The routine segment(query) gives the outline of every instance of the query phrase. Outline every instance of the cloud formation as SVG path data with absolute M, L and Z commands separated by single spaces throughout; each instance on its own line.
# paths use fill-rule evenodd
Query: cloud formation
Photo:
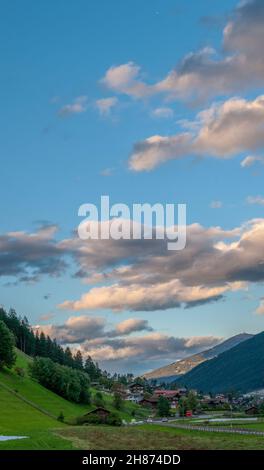
M 128 63 L 117 66 L 113 66 L 108 69 L 105 75 L 101 81 L 106 87 L 114 91 L 119 93 L 123 93 L 137 98 L 142 98 L 151 93 L 148 86 L 139 80 L 140 67 L 132 62 L 128 62 Z
M 147 320 L 134 318 L 130 318 L 116 324 L 114 329 L 110 328 L 105 318 L 94 316 L 83 315 L 79 316 L 70 316 L 63 325 L 54 325 L 52 324 L 37 326 L 37 328 L 54 339 L 55 337 L 60 344 L 80 344 L 88 340 L 93 341 L 99 338 L 113 338 L 126 335 L 130 335 L 132 333 L 144 331 L 153 331 Z M 42 320 L 45 321 L 50 318 L 42 316 Z
M 206 228 L 198 224 L 192 224 L 187 227 L 187 247 L 181 251 L 167 251 L 167 239 L 94 240 L 82 241 L 77 236 L 59 241 L 55 239 L 56 227 L 52 226 L 42 228 L 35 233 L 16 232 L 0 235 L 0 275 L 13 277 L 18 281 L 36 281 L 42 276 L 61 276 L 67 268 L 66 260 L 77 269 L 75 276 L 89 286 L 80 299 L 63 300 L 61 308 L 73 310 L 94 310 L 103 309 L 141 311 L 163 310 L 175 307 L 190 307 L 222 299 L 226 293 L 239 289 L 246 289 L 248 283 L 264 281 L 264 219 L 255 219 L 231 230 L 224 230 L 219 227 Z M 130 327 L 126 323 L 119 328 Z M 145 326 L 137 323 L 137 327 Z
M 54 237 L 58 229 L 57 225 L 50 225 L 42 227 L 34 233 L 27 233 L 22 231 L 10 232 L 0 235 L 0 276 L 9 276 L 14 277 L 21 282 L 31 282 L 39 280 L 40 276 L 44 275 L 48 275 L 56 277 L 65 272 L 67 265 L 65 258 L 65 254 L 59 243 L 55 241 Z
M 184 124 L 188 126 L 188 131 L 182 132 L 172 136 L 152 136 L 143 141 L 136 143 L 129 161 L 129 166 L 131 170 L 138 171 L 145 171 L 150 170 L 167 161 L 173 159 L 178 159 L 193 155 L 206 156 L 216 158 L 226 159 L 234 157 L 243 152 L 254 151 L 263 147 L 264 143 L 264 135 L 263 131 L 264 121 L 264 97 L 262 95 L 253 100 L 247 100 L 240 98 L 232 98 L 222 103 L 214 104 L 197 115 L 195 120 Z
M 201 351 L 219 343 L 221 339 L 212 336 L 204 337 L 179 338 L 156 332 L 141 336 L 136 336 L 113 339 L 96 339 L 93 341 L 86 341 L 81 345 L 81 349 L 84 355 L 88 354 L 109 370 L 118 368 L 120 370 L 128 371 L 145 372 L 150 369 L 162 364 L 162 365 Z
M 130 318 L 121 322 L 116 325 L 116 334 L 119 335 L 126 335 L 135 332 L 146 330 L 151 331 L 152 329 L 149 325 L 148 321 L 141 319 L 134 318 Z
M 56 338 L 59 343 L 63 345 L 69 344 L 74 345 L 80 349 L 84 357 L 90 356 L 102 366 L 110 370 L 112 365 L 114 372 L 117 368 L 120 370 L 140 371 L 148 369 L 156 364 L 167 363 L 171 360 L 175 360 L 211 347 L 219 343 L 221 338 L 212 336 L 180 338 L 153 331 L 153 329 L 146 320 L 135 318 L 130 318 L 118 323 L 112 329 L 107 323 L 106 319 L 102 317 L 88 316 L 83 315 L 78 317 L 71 317 L 62 325 L 51 325 L 37 326 L 38 330 L 43 332 L 52 338 Z M 149 331 L 149 333 L 136 336 L 130 333 Z
M 205 47 L 201 50 L 187 54 L 175 69 L 171 70 L 162 80 L 153 84 L 146 84 L 141 76 L 141 67 L 132 62 L 110 67 L 101 81 L 105 86 L 113 91 L 127 95 L 138 99 L 161 93 L 166 95 L 173 99 L 196 99 L 203 100 L 215 96 L 220 96 L 251 88 L 262 84 L 264 76 L 264 59 L 261 47 L 264 41 L 263 23 L 264 19 L 264 5 L 262 0 L 247 0 L 239 3 L 223 31 L 222 44 L 218 53 L 210 47 Z
M 81 299 L 77 301 L 66 301 L 59 307 L 69 310 L 77 310 L 88 309 L 92 310 L 109 308 L 115 311 L 131 310 L 134 311 L 146 311 L 163 310 L 175 307 L 179 307 L 185 303 L 193 306 L 221 298 L 222 294 L 227 291 L 232 289 L 232 285 L 223 286 L 208 288 L 201 285 L 195 286 L 185 286 L 178 280 L 157 283 L 154 285 L 147 285 L 133 284 L 127 285 L 113 284 L 110 286 L 93 288 L 87 293 L 82 295 Z
M 96 107 L 101 115 L 104 116 L 109 116 L 113 108 L 117 105 L 118 101 L 119 100 L 115 97 L 111 97 L 107 98 L 99 99 L 96 101 Z
M 75 254 L 81 267 L 84 281 L 86 274 L 88 284 L 92 273 L 96 279 L 96 283 L 102 283 L 106 285 L 93 287 L 78 300 L 67 300 L 60 304 L 60 308 L 77 310 L 88 309 L 92 310 L 110 308 L 114 311 L 126 310 L 137 311 L 151 311 L 183 306 L 190 307 L 221 299 L 227 292 L 247 288 L 247 283 L 264 281 L 264 219 L 256 219 L 232 230 L 223 230 L 219 227 L 204 228 L 198 224 L 193 224 L 187 227 L 187 245 L 184 250 L 177 252 L 169 252 L 166 248 L 166 240 L 119 240 L 117 244 L 114 240 L 102 241 L 90 241 L 88 251 L 83 246 L 79 253 L 75 245 Z
M 59 115 L 62 117 L 66 117 L 71 115 L 84 113 L 87 109 L 87 96 L 81 96 L 76 98 L 75 98 L 73 102 L 69 104 L 64 105 L 59 111 Z

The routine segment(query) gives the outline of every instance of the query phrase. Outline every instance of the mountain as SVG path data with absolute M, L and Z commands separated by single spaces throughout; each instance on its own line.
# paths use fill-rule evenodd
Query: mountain
M 174 382 L 178 385 L 184 385 L 189 388 L 193 388 L 205 392 L 210 392 L 214 393 L 235 390 L 244 393 L 259 389 L 264 387 L 264 331 L 224 352 L 213 358 L 202 363 Z
M 254 335 L 246 333 L 242 333 L 231 337 L 210 349 L 203 352 L 203 357 L 207 359 L 211 359 L 226 351 L 227 351 L 241 343 L 253 337 Z
M 179 376 L 188 372 L 203 362 L 216 356 L 230 349 L 244 341 L 250 339 L 253 335 L 243 333 L 232 337 L 213 347 L 198 354 L 195 354 L 183 359 L 145 374 L 142 376 L 148 379 L 161 379 L 166 382 L 171 382 Z

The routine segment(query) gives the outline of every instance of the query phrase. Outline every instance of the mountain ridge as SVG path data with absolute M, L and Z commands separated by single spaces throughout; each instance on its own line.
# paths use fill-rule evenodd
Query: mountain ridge
M 149 380 L 154 379 L 163 379 L 170 382 L 178 377 L 183 375 L 187 373 L 200 364 L 234 347 L 242 342 L 247 340 L 255 336 L 247 333 L 246 333 L 240 333 L 225 340 L 213 347 L 203 351 L 199 353 L 194 354 L 183 359 L 172 363 L 154 370 L 146 373 L 141 376 Z
M 179 377 L 174 381 L 175 386 L 179 386 L 183 384 L 187 387 L 196 389 L 202 392 L 221 393 L 231 391 L 236 391 L 241 393 L 245 393 L 260 389 L 264 387 L 264 368 L 263 364 L 264 350 L 264 331 L 244 341 L 243 341 L 232 348 L 222 353 L 217 356 L 202 363 L 181 377 Z

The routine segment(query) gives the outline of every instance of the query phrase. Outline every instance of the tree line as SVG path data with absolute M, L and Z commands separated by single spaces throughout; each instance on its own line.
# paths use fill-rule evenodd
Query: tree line
M 81 352 L 78 350 L 73 356 L 71 349 L 68 347 L 64 348 L 57 343 L 56 339 L 52 339 L 47 335 L 42 332 L 35 331 L 30 325 L 27 318 L 18 316 L 14 309 L 10 309 L 8 313 L 2 308 L 0 308 L 0 319 L 8 328 L 13 334 L 16 347 L 26 354 L 32 357 L 46 357 L 59 364 L 65 366 L 85 372 L 89 375 L 91 381 L 97 380 L 101 377 L 103 373 L 97 364 L 93 362 L 92 358 L 89 355 L 84 362 Z
M 134 377 L 133 374 L 111 374 L 106 371 L 101 370 L 97 363 L 89 356 L 84 360 L 82 354 L 78 349 L 74 355 L 69 347 L 64 348 L 58 343 L 56 339 L 52 339 L 47 335 L 32 328 L 26 316 L 22 317 L 17 315 L 16 311 L 12 308 L 8 313 L 0 306 L 0 319 L 12 333 L 14 338 L 14 344 L 19 350 L 32 357 L 42 357 L 51 359 L 55 363 L 75 369 L 85 373 L 89 376 L 91 382 L 98 382 L 103 387 L 110 390 L 117 382 L 125 386 L 133 381 Z

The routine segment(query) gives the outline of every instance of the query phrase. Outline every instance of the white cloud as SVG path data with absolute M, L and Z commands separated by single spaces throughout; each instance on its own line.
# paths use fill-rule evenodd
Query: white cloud
M 38 326 L 38 329 L 53 338 L 56 338 L 59 343 L 63 344 L 78 343 L 82 343 L 83 341 L 104 335 L 106 323 L 105 319 L 102 317 L 93 317 L 85 315 L 80 316 L 71 317 L 62 325 L 51 325 L 53 324 Z
M 82 315 L 80 316 L 72 316 L 68 318 L 64 324 L 58 325 L 53 324 L 43 325 L 38 325 L 36 328 L 53 338 L 56 338 L 59 343 L 64 344 L 73 344 L 82 343 L 88 340 L 92 342 L 96 341 L 98 342 L 100 338 L 115 338 L 121 336 L 126 336 L 136 332 L 147 331 L 153 331 L 147 320 L 133 318 L 127 319 L 115 325 L 114 329 L 110 327 L 104 317 Z M 52 317 L 46 316 L 42 316 L 40 320 L 45 321 Z
M 90 356 L 103 367 L 111 368 L 112 363 L 114 371 L 124 369 L 127 373 L 128 369 L 134 372 L 144 369 L 145 370 L 155 366 L 171 360 L 175 360 L 200 351 L 206 349 L 219 343 L 221 338 L 213 336 L 193 336 L 185 338 L 168 335 L 155 331 L 153 329 L 146 320 L 135 318 L 130 318 L 116 324 L 111 330 L 105 318 L 99 317 L 82 315 L 78 317 L 70 317 L 64 324 L 58 325 L 38 325 L 33 328 L 42 331 L 53 339 L 56 338 L 59 343 L 63 345 L 71 344 L 76 348 L 80 349 L 84 357 Z M 151 332 L 137 336 L 131 334 L 145 331 Z
M 109 116 L 112 110 L 118 103 L 118 98 L 114 97 L 110 97 L 108 98 L 98 99 L 96 102 L 96 106 L 99 112 L 102 116 Z
M 157 135 L 152 136 L 143 141 L 136 143 L 129 161 L 129 168 L 134 171 L 149 171 L 171 159 L 176 159 L 181 158 L 186 155 L 190 154 L 192 150 L 191 137 L 190 133 L 184 133 L 169 137 Z
M 117 334 L 123 335 L 125 334 L 129 334 L 132 332 L 144 330 L 152 330 L 147 321 L 142 319 L 133 318 L 129 318 L 121 322 L 116 325 L 116 330 Z
M 168 252 L 166 245 L 166 240 L 119 240 L 117 244 L 114 240 L 91 241 L 86 245 L 73 245 L 75 259 L 80 266 L 84 280 L 90 277 L 91 273 L 99 273 L 99 278 L 105 285 L 90 288 L 78 300 L 66 300 L 59 307 L 66 309 L 80 310 L 87 309 L 93 310 L 110 308 L 114 311 L 128 310 L 135 311 L 147 311 L 162 310 L 179 307 L 191 307 L 218 300 L 229 292 L 247 289 L 248 283 L 264 281 L 264 219 L 256 219 L 232 230 L 224 230 L 219 227 L 204 228 L 197 224 L 193 224 L 187 227 L 187 245 L 185 249 L 179 252 Z M 73 242 L 68 242 L 67 250 Z
M 28 233 L 23 231 L 9 232 L 4 234 L 0 234 L 0 276 L 15 278 L 17 282 L 37 282 L 42 275 L 49 275 L 55 278 L 65 272 L 67 265 L 64 258 L 65 254 L 56 241 L 54 237 L 59 228 L 55 225 L 48 225 L 40 227 L 36 232 Z
M 104 287 L 92 288 L 88 293 L 83 295 L 79 301 L 67 301 L 60 305 L 61 308 L 72 310 L 93 309 L 100 309 L 109 308 L 115 311 L 130 310 L 135 311 L 142 310 L 146 311 L 161 310 L 179 306 L 185 303 L 196 304 L 216 299 L 229 290 L 232 290 L 232 283 L 225 286 L 213 287 L 205 287 L 201 285 L 191 286 L 185 286 L 178 280 L 158 283 L 151 285 L 142 286 L 138 284 L 132 284 L 123 286 L 116 284 Z
M 223 30 L 223 44 L 219 53 L 210 47 L 206 47 L 199 51 L 191 52 L 185 56 L 178 66 L 169 72 L 161 81 L 151 84 L 145 83 L 140 76 L 140 67 L 132 62 L 110 67 L 101 81 L 111 90 L 128 95 L 134 98 L 142 98 L 163 92 L 172 99 L 188 99 L 192 98 L 205 99 L 211 96 L 221 96 L 257 86 L 263 84 L 264 72 L 264 60 L 262 48 L 264 41 L 264 31 L 263 27 L 264 15 L 264 7 L 263 0 L 247 0 L 239 3 L 232 16 Z
M 87 96 L 80 96 L 75 99 L 71 104 L 67 104 L 62 107 L 59 111 L 59 115 L 63 117 L 69 116 L 70 115 L 84 113 L 87 109 Z
M 0 236 L 0 276 L 15 278 L 16 282 L 38 280 L 41 275 L 61 276 L 67 268 L 66 260 L 79 268 L 74 276 L 87 284 L 81 299 L 68 299 L 62 303 L 62 307 L 77 310 L 88 309 L 92 310 L 103 309 L 142 311 L 163 310 L 175 307 L 191 307 L 221 299 L 227 293 L 239 289 L 246 289 L 248 283 L 264 282 L 264 219 L 255 219 L 231 230 L 224 230 L 220 227 L 205 228 L 198 224 L 187 225 L 187 244 L 184 250 L 177 252 L 167 251 L 167 240 L 155 239 L 143 240 L 91 240 L 87 242 L 75 237 L 59 241 L 55 240 L 56 226 L 43 227 L 36 233 L 13 232 Z M 76 329 L 75 319 L 70 321 L 67 329 Z M 86 287 L 92 282 L 102 285 Z
M 84 342 L 81 346 L 82 354 L 89 355 L 95 360 L 102 364 L 109 369 L 111 363 L 116 371 L 117 366 L 126 370 L 145 370 L 150 368 L 155 365 L 155 361 L 166 363 L 179 359 L 198 352 L 213 346 L 219 343 L 221 339 L 213 336 L 201 337 L 179 338 L 155 332 L 142 336 L 135 336 L 117 339 L 102 339 Z
M 196 119 L 188 125 L 188 132 L 181 132 L 172 136 L 153 136 L 135 144 L 129 163 L 130 169 L 136 171 L 143 171 L 150 170 L 163 163 L 171 159 L 177 159 L 192 155 L 199 155 L 225 159 L 234 157 L 243 152 L 262 148 L 264 144 L 264 135 L 263 131 L 264 121 L 264 96 L 259 96 L 253 100 L 247 100 L 240 98 L 233 98 L 228 100 L 223 103 L 214 104 L 203 111 L 197 114 Z
M 142 98 L 159 93 L 164 93 L 175 99 L 186 99 L 192 97 L 203 99 L 207 97 L 233 93 L 240 89 L 245 89 L 262 84 L 264 75 L 264 62 L 261 45 L 264 41 L 263 25 L 264 15 L 264 6 L 262 0 L 250 0 L 239 4 L 233 13 L 233 18 L 229 20 L 223 32 L 223 46 L 219 54 L 210 47 L 206 47 L 201 50 L 187 54 L 176 68 L 172 70 L 160 81 L 153 84 L 147 84 L 140 77 L 140 67 L 132 62 L 111 67 L 106 73 L 102 81 L 109 88 L 117 92 L 126 94 L 133 97 Z
M 140 67 L 132 62 L 128 62 L 128 63 L 116 66 L 113 66 L 108 69 L 104 77 L 101 81 L 106 87 L 114 91 L 123 93 L 138 98 L 143 97 L 149 94 L 148 90 L 148 86 L 139 80 L 140 71 Z

